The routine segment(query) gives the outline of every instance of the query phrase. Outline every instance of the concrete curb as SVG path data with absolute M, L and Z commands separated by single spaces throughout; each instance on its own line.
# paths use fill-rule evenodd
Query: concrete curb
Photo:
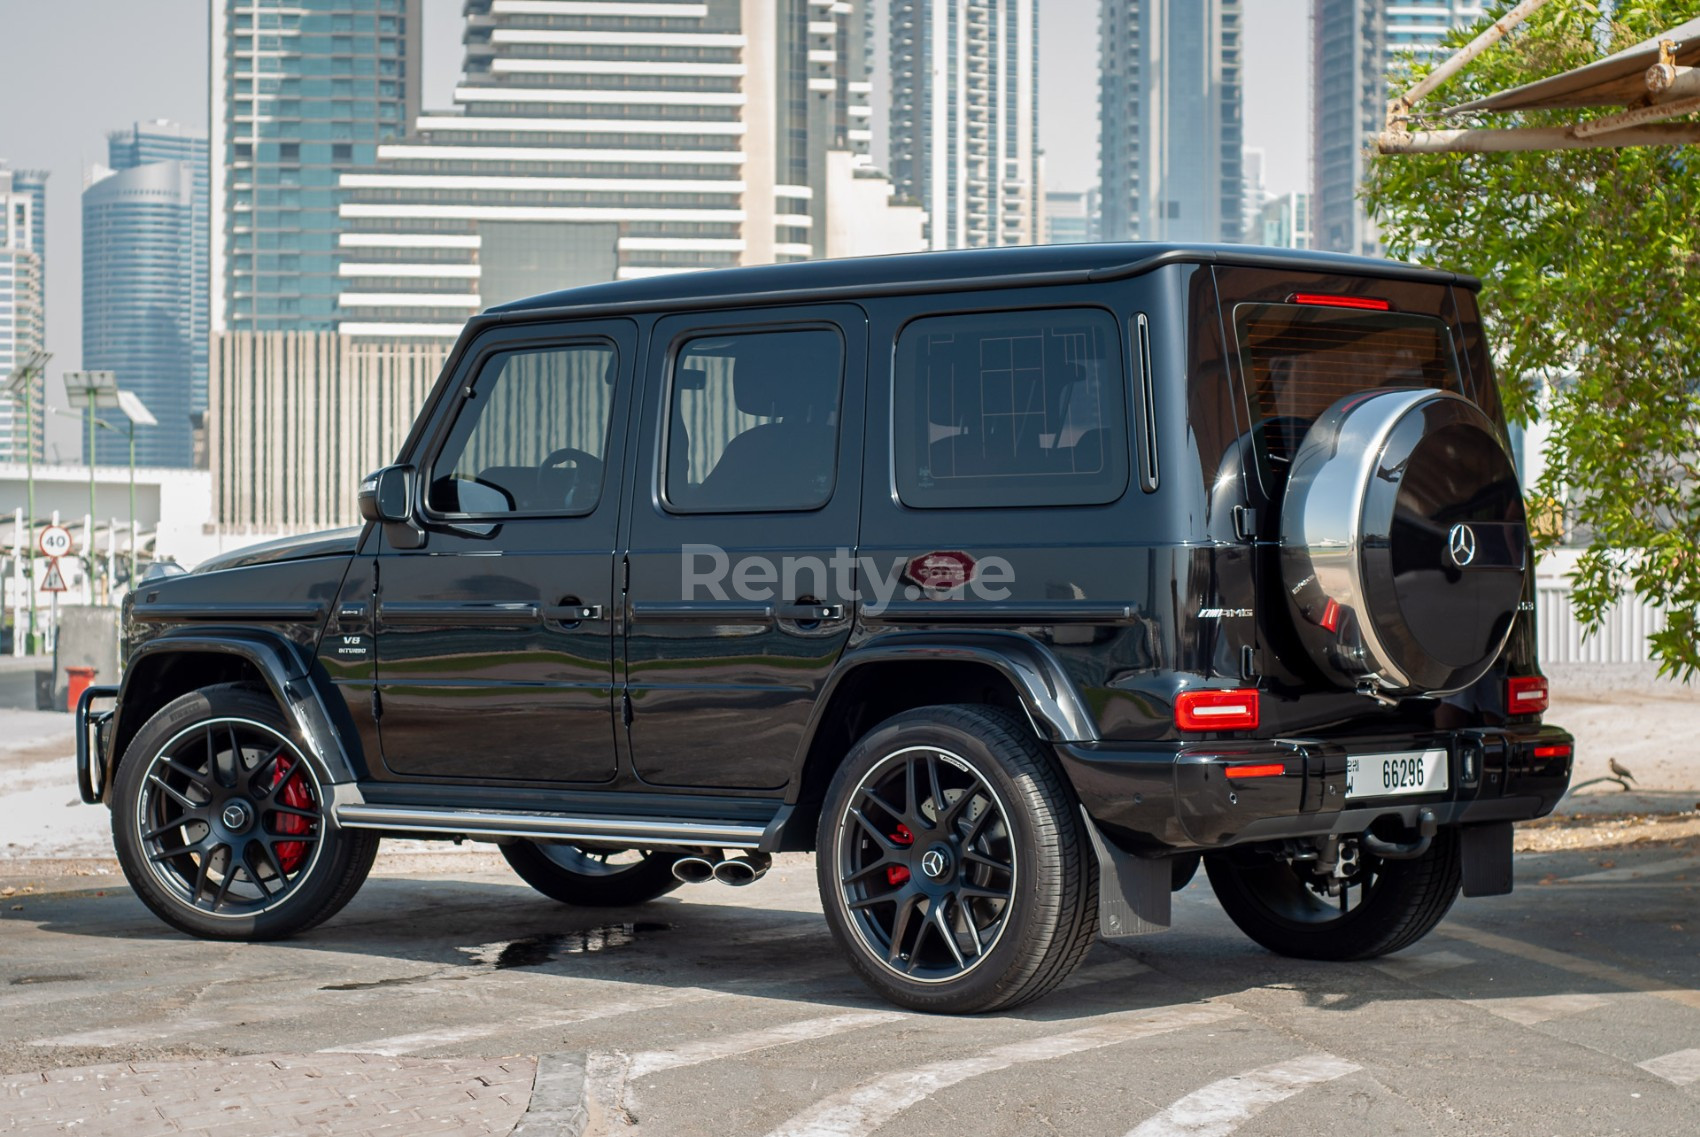
M 584 1137 L 589 1121 L 586 1070 L 586 1056 L 582 1053 L 558 1053 L 539 1055 L 531 1098 L 526 1112 L 512 1131 L 510 1137 Z

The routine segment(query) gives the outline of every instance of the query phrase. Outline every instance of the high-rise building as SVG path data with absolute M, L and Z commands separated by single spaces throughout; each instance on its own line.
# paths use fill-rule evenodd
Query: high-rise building
M 715 3 L 562 3 L 545 0 L 467 0 L 465 70 L 451 111 L 427 111 L 407 139 L 378 146 L 374 168 L 343 174 L 339 330 L 358 337 L 453 336 L 471 312 L 506 300 L 579 284 L 704 268 L 914 249 L 920 243 L 920 210 L 891 207 L 892 185 L 870 167 L 868 37 L 864 0 L 719 0 Z
M 1098 190 L 1094 188 L 1082 191 L 1046 190 L 1046 244 L 1084 243 L 1098 240 Z
M 44 344 L 46 172 L 13 171 L 0 162 L 0 381 Z M 44 381 L 39 373 L 33 380 L 33 422 L 25 414 L 25 401 L 0 392 L 0 460 L 22 460 L 28 452 L 41 457 Z
M 110 168 L 97 168 L 83 194 L 83 367 L 115 372 L 120 386 L 139 395 L 159 424 L 136 429 L 136 462 L 150 466 L 193 465 L 192 415 L 205 409 L 207 374 L 208 298 L 207 142 L 205 134 L 168 122 L 139 123 L 108 135 Z M 103 465 L 128 462 L 128 436 L 97 431 L 94 459 Z
M 1241 0 L 1102 0 L 1100 10 L 1100 183 L 1104 237 L 1111 240 L 1238 242 L 1243 230 Z
M 900 195 L 923 206 L 928 214 L 928 240 L 932 248 L 961 248 L 1035 243 L 1042 235 L 1043 188 L 1037 134 L 1038 102 L 1037 70 L 1038 0 L 882 0 L 888 32 L 886 50 L 891 86 L 888 138 L 891 176 Z
M 420 109 L 420 0 L 211 0 L 211 320 L 214 330 L 334 330 L 337 318 L 340 173 L 374 164 L 379 143 L 401 137 Z
M 1483 19 L 1482 0 L 1314 0 L 1312 11 L 1313 199 L 1315 247 L 1328 251 L 1374 255 L 1380 250 L 1377 234 L 1358 197 L 1367 161 L 1366 137 L 1381 131 L 1392 92 L 1390 76 L 1401 72 L 1409 54 L 1434 51 L 1451 29 Z
M 1310 213 L 1310 195 L 1301 191 L 1267 198 L 1259 213 L 1257 229 L 1250 237 L 1258 244 L 1279 248 L 1308 249 L 1313 247 Z

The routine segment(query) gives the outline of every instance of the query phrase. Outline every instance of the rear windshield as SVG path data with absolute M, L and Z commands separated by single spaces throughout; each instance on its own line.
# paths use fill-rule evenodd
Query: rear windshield
M 1234 307 L 1234 319 L 1260 463 L 1268 486 L 1270 474 L 1282 479 L 1297 447 L 1310 425 L 1343 396 L 1378 388 L 1427 387 L 1462 393 L 1462 380 L 1449 329 L 1442 320 L 1430 316 L 1293 304 L 1243 303 Z

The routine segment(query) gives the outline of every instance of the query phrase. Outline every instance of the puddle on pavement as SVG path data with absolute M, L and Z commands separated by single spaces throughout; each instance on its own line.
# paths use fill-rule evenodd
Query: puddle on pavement
M 29 985 L 74 982 L 84 981 L 89 977 L 81 974 L 47 974 L 43 975 L 29 975 L 16 977 L 9 981 L 11 985 Z
M 673 925 L 657 922 L 609 924 L 561 933 L 549 933 L 455 949 L 467 957 L 462 962 L 474 970 L 457 968 L 416 975 L 320 986 L 323 991 L 364 991 L 426 983 L 464 980 L 486 971 L 540 966 L 568 956 L 600 953 L 624 947 L 649 934 L 670 930 Z

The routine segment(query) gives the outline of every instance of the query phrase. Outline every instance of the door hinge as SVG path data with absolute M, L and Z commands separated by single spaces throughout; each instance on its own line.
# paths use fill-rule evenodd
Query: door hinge
M 1257 535 L 1258 517 L 1257 509 L 1243 505 L 1235 505 L 1232 511 L 1233 525 L 1236 536 L 1243 541 L 1254 541 Z
M 622 693 L 621 712 L 622 721 L 623 725 L 629 727 L 633 721 L 633 703 L 629 693 Z
M 371 693 L 371 713 L 374 721 L 380 720 L 382 716 L 382 702 L 381 695 L 377 687 L 374 686 Z

